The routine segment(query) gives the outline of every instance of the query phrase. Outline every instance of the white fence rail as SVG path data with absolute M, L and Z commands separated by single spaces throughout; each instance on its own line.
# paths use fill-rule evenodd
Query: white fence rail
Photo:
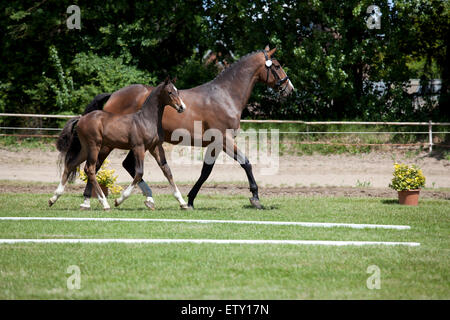
M 312 121 L 290 120 L 241 120 L 240 123 L 273 124 L 302 124 L 307 126 L 307 131 L 295 131 L 279 132 L 283 134 L 345 134 L 428 134 L 428 143 L 400 144 L 385 143 L 379 144 L 369 144 L 359 143 L 353 144 L 335 143 L 313 142 L 301 142 L 304 144 L 319 144 L 342 145 L 377 146 L 408 146 L 427 145 L 430 152 L 433 150 L 433 126 L 450 126 L 450 122 L 420 122 L 382 122 L 360 121 Z M 381 125 L 388 126 L 427 126 L 429 130 L 425 131 L 357 131 L 309 131 L 309 126 L 314 126 L 316 125 L 373 125 L 377 126 Z M 76 117 L 72 115 L 59 115 L 31 114 L 0 113 L 0 117 L 42 118 L 43 119 L 68 119 Z M 59 131 L 63 128 L 29 127 L 4 127 L 0 126 L 0 130 L 12 130 L 35 131 Z M 39 134 L 10 134 L 0 133 L 0 136 L 33 137 L 57 137 L 57 135 Z M 449 134 L 449 131 L 438 131 L 439 134 Z M 440 146 L 449 147 L 449 146 L 440 144 Z

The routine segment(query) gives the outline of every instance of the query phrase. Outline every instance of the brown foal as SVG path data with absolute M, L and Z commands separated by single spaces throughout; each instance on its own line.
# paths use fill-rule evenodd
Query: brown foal
M 146 99 L 141 109 L 136 113 L 124 115 L 119 115 L 100 110 L 91 112 L 83 116 L 74 124 L 78 138 L 73 142 L 64 156 L 64 170 L 61 181 L 53 196 L 48 202 L 51 207 L 63 193 L 65 185 L 81 163 L 86 160 L 85 171 L 89 181 L 93 186 L 104 209 L 108 211 L 110 207 L 102 190 L 96 179 L 96 169 L 100 150 L 102 150 L 102 162 L 111 151 L 116 148 L 133 151 L 135 166 L 134 180 L 115 202 L 115 206 L 119 205 L 130 196 L 135 186 L 142 180 L 145 151 L 149 150 L 157 162 L 173 189 L 174 194 L 183 209 L 188 207 L 174 182 L 170 169 L 166 161 L 164 150 L 162 146 L 164 139 L 164 132 L 162 126 L 162 118 L 165 106 L 169 105 L 180 113 L 184 111 L 186 107 L 173 83 L 168 78 L 166 81 L 157 86 Z M 150 196 L 145 202 L 148 207 L 153 208 L 153 200 Z M 80 141 L 78 146 L 75 141 Z

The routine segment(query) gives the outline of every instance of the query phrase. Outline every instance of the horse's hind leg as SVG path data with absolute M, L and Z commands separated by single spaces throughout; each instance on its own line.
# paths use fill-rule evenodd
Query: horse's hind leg
M 92 183 L 88 180 L 83 194 L 84 198 L 84 202 L 80 205 L 80 209 L 86 210 L 90 209 L 90 201 L 92 193 L 92 187 L 93 187 Z M 111 148 L 107 147 L 102 147 L 99 153 L 96 165 L 96 170 L 95 172 L 97 173 L 104 161 L 108 156 L 112 150 Z
M 147 207 L 153 210 L 154 210 L 155 206 L 154 204 L 154 200 L 152 196 L 152 191 L 151 189 L 146 182 L 142 179 L 139 183 L 138 181 L 138 186 L 142 191 L 144 195 L 146 198 L 145 202 L 144 202 Z M 134 154 L 132 150 L 130 150 L 130 151 L 125 159 L 122 163 L 122 165 L 133 178 L 134 178 L 135 174 L 135 158 Z
M 75 159 L 72 160 L 65 164 L 63 173 L 59 184 L 53 195 L 49 200 L 48 202 L 49 206 L 52 206 L 58 199 L 63 193 L 70 174 L 72 172 L 84 161 L 86 160 L 86 154 L 83 149 L 82 149 Z
M 259 199 L 258 192 L 258 187 L 254 178 L 251 165 L 248 159 L 238 148 L 234 140 L 227 138 L 224 147 L 223 145 L 223 150 L 231 157 L 238 162 L 245 171 L 249 182 L 249 187 L 252 194 L 252 198 L 249 198 L 250 202 L 254 207 L 258 209 L 262 209 Z
M 115 200 L 115 204 L 116 208 L 118 206 L 130 196 L 136 184 L 142 180 L 143 174 L 143 168 L 144 162 L 145 150 L 144 146 L 139 146 L 133 149 L 133 153 L 135 158 L 135 173 L 134 178 L 132 182 L 123 192 L 119 198 Z
M 174 182 L 172 174 L 170 168 L 167 163 L 165 156 L 165 153 L 163 148 L 162 145 L 158 145 L 157 147 L 152 150 L 150 150 L 151 153 L 154 157 L 162 171 L 172 187 L 174 196 L 178 201 L 180 205 L 180 208 L 185 210 L 192 209 L 192 208 L 187 205 L 182 196 L 175 183 Z

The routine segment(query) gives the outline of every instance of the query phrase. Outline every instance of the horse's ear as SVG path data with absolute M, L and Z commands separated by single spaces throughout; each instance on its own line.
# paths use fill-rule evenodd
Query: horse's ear
M 270 49 L 269 45 L 266 45 L 265 49 L 263 50 L 268 51 L 270 50 Z
M 176 83 L 177 79 L 177 77 L 173 78 L 171 81 L 174 85 Z
M 277 47 L 274 48 L 268 52 L 269 57 L 272 57 L 277 49 L 275 48 Z
M 167 85 L 168 84 L 170 80 L 170 76 L 167 76 L 164 81 L 164 84 Z

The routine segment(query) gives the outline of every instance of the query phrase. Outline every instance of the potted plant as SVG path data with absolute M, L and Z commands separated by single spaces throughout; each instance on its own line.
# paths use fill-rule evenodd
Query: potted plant
M 393 177 L 389 187 L 397 191 L 398 191 L 398 195 L 399 203 L 405 205 L 410 205 L 417 206 L 420 192 L 420 189 L 425 186 L 425 177 L 423 174 L 421 169 L 414 165 L 410 166 L 405 164 L 401 164 L 395 163 Z
M 105 196 L 108 196 L 110 190 L 112 194 L 118 194 L 122 191 L 122 187 L 116 184 L 117 176 L 118 175 L 114 175 L 115 171 L 114 169 L 108 169 L 109 161 L 105 159 L 99 171 L 97 172 L 96 179 L 100 186 Z M 86 183 L 88 179 L 84 171 L 85 170 L 79 170 L 79 178 Z M 92 192 L 92 197 L 98 197 L 93 187 Z

